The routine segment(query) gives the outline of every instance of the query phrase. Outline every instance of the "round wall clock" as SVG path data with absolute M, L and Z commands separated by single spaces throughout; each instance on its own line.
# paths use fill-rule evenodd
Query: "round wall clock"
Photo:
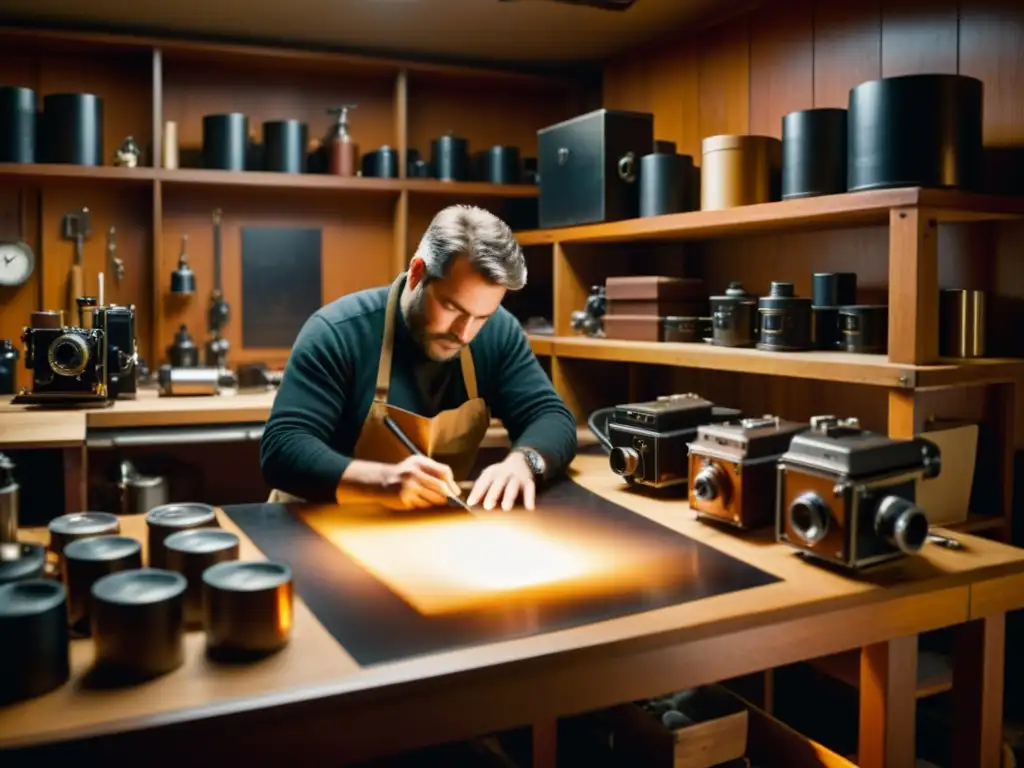
M 34 254 L 28 244 L 22 241 L 6 241 L 0 243 L 0 286 L 7 287 L 15 287 L 20 286 L 27 282 L 34 270 L 35 264 Z

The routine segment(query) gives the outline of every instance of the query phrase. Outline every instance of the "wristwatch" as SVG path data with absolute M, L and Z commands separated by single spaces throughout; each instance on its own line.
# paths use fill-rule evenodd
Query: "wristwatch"
M 546 463 L 542 455 L 534 449 L 529 447 L 522 446 L 514 449 L 517 452 L 523 455 L 531 472 L 534 476 L 535 480 L 539 481 L 544 478 L 546 471 Z

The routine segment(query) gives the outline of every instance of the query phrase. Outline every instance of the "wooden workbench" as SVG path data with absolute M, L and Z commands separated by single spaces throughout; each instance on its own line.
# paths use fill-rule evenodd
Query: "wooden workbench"
M 930 545 L 921 556 L 883 566 L 857 579 L 805 563 L 790 550 L 764 537 L 746 539 L 694 521 L 682 502 L 658 500 L 626 491 L 601 455 L 580 455 L 572 467 L 572 481 L 594 493 L 782 579 L 769 585 L 569 629 L 361 668 L 298 600 L 292 643 L 279 655 L 251 666 L 219 668 L 204 659 L 202 633 L 190 634 L 185 667 L 150 683 L 119 691 L 89 691 L 78 684 L 92 659 L 89 641 L 73 642 L 73 681 L 51 694 L 0 711 L 0 748 L 37 747 L 84 739 L 107 752 L 147 756 L 146 763 L 240 760 L 252 755 L 281 765 L 301 754 L 303 762 L 348 762 L 565 716 L 686 687 L 704 684 L 854 648 L 862 648 L 860 767 L 913 765 L 917 634 L 944 627 L 958 627 L 954 664 L 956 765 L 962 768 L 997 768 L 1000 756 L 1004 614 L 1024 606 L 1024 551 L 967 535 L 956 535 L 967 547 L 959 552 Z M 20 756 L 45 762 L 53 755 L 19 752 L 4 755 L 5 765 Z M 126 517 L 123 530 L 140 536 L 142 520 Z M 242 557 L 263 556 L 244 535 Z M 238 530 L 223 514 L 223 526 Z

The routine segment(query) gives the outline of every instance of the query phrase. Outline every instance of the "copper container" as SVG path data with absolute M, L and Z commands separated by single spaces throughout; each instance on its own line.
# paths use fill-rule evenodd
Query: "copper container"
M 781 141 L 772 137 L 747 135 L 720 135 L 705 138 L 702 143 L 701 193 L 701 210 L 718 210 L 774 201 L 780 199 L 781 161 Z

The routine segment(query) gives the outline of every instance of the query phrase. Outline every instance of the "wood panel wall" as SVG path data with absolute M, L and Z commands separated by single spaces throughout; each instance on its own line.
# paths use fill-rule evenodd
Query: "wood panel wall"
M 704 31 L 684 34 L 609 62 L 604 69 L 604 106 L 653 112 L 657 139 L 674 141 L 699 164 L 702 138 L 721 133 L 752 133 L 781 137 L 781 117 L 789 111 L 814 107 L 846 107 L 849 89 L 862 81 L 911 73 L 960 73 L 980 78 L 985 86 L 985 141 L 990 160 L 987 179 L 991 190 L 1002 191 L 1018 170 L 1024 134 L 1024 7 L 1010 0 L 981 0 L 971 3 L 948 0 L 797 0 L 768 3 Z M 730 280 L 740 279 L 749 290 L 765 293 L 772 279 L 793 281 L 799 294 L 808 295 L 813 271 L 857 271 L 864 301 L 883 300 L 888 276 L 888 229 L 880 228 L 719 239 L 686 248 L 714 294 Z M 940 233 L 940 287 L 985 288 L 991 295 L 989 353 L 1024 356 L 1019 335 L 1012 331 L 1024 299 L 1024 270 L 1019 259 L 1024 243 L 1024 227 L 1017 223 L 943 227 Z M 780 412 L 792 417 L 836 409 L 885 429 L 885 392 L 855 386 L 829 386 L 816 382 L 681 371 L 673 373 L 672 388 L 695 387 L 752 411 Z M 954 393 L 927 395 L 926 403 L 940 416 L 980 418 L 983 397 L 978 390 L 968 389 Z M 1024 447 L 1024 402 L 1018 386 L 1017 445 Z

